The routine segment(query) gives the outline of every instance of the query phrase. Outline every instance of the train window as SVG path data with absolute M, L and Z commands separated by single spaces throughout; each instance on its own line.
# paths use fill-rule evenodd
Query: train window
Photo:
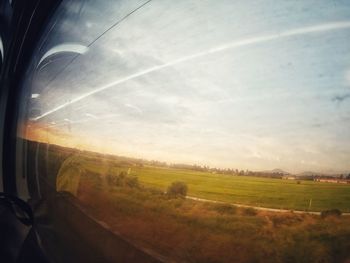
M 77 205 L 92 219 L 157 260 L 174 262 L 344 262 L 350 258 L 350 76 L 350 3 L 346 1 L 173 1 L 169 0 L 95 1 L 64 0 L 53 15 L 37 46 L 24 80 L 18 135 L 18 161 L 25 164 L 22 172 L 29 183 L 24 191 L 33 199 L 62 197 Z M 69 225 L 76 229 L 82 228 L 82 222 L 66 214 L 66 224 L 57 225 L 62 229 Z M 57 202 L 49 207 L 55 211 L 63 208 Z M 94 240 L 96 246 L 104 246 L 104 240 Z

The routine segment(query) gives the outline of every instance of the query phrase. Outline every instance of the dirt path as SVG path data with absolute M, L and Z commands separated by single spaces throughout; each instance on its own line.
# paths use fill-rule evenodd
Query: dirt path
M 260 207 L 248 205 L 239 204 L 235 203 L 231 203 L 206 199 L 190 196 L 186 196 L 187 199 L 204 202 L 217 203 L 222 204 L 226 204 L 233 205 L 239 207 L 253 208 L 257 210 L 267 211 L 274 212 L 278 212 L 283 213 L 290 212 L 302 214 L 310 214 L 319 215 L 322 213 L 320 212 L 308 211 L 296 210 L 278 209 L 272 208 Z M 350 216 L 350 213 L 342 213 L 342 215 Z

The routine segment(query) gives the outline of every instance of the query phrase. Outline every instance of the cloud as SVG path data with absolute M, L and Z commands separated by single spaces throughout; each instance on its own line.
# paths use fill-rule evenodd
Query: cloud
M 350 70 L 347 70 L 345 74 L 345 82 L 346 80 L 345 84 L 349 86 L 350 86 Z
M 97 119 L 97 117 L 93 114 L 89 113 L 85 113 L 85 116 L 95 119 Z
M 134 105 L 127 103 L 126 102 L 125 106 L 131 109 L 132 109 L 139 114 L 142 114 L 143 112 L 140 108 Z
M 293 29 L 278 33 L 268 35 L 249 38 L 231 42 L 226 44 L 215 47 L 205 51 L 196 53 L 173 60 L 163 64 L 154 66 L 127 76 L 97 88 L 88 92 L 84 93 L 79 96 L 48 111 L 32 119 L 32 120 L 36 121 L 45 117 L 68 106 L 84 99 L 95 94 L 129 81 L 151 73 L 189 61 L 205 56 L 227 50 L 254 44 L 262 43 L 287 37 L 291 37 L 301 35 L 344 29 L 350 28 L 350 21 L 344 21 L 342 22 L 336 22 L 312 26 Z
M 350 93 L 343 95 L 338 95 L 333 97 L 332 100 L 333 101 L 340 103 L 350 98 Z
M 317 160 L 319 164 L 313 168 L 348 168 L 350 143 L 348 131 L 350 127 L 345 118 L 349 117 L 350 104 L 344 102 L 341 108 L 335 109 L 334 103 L 346 100 L 343 96 L 350 92 L 346 90 L 350 85 L 350 76 L 347 44 L 350 32 L 349 3 L 337 8 L 337 12 L 326 12 L 330 5 L 325 1 L 316 7 L 302 1 L 296 5 L 295 12 L 290 12 L 290 4 L 282 1 L 278 4 L 271 0 L 252 5 L 243 1 L 233 5 L 226 1 L 216 3 L 206 0 L 199 4 L 195 1 L 175 1 L 167 0 L 154 2 L 110 31 L 94 44 L 84 56 L 78 56 L 70 65 L 68 59 L 72 56 L 64 55 L 61 60 L 51 64 L 40 72 L 29 84 L 34 87 L 33 92 L 42 94 L 39 100 L 30 100 L 40 111 L 34 112 L 33 117 L 45 114 L 34 123 L 72 135 L 72 143 L 95 146 L 97 151 L 175 162 L 208 164 L 212 166 L 268 170 L 278 167 L 289 171 L 309 169 L 308 161 Z M 83 8 L 78 19 L 75 15 L 67 26 L 54 27 L 38 54 L 38 58 L 53 46 L 62 43 L 82 43 L 86 45 L 131 8 L 129 0 L 124 8 L 114 7 L 123 3 L 106 0 L 113 7 L 110 11 L 103 7 L 91 10 Z M 68 65 L 54 81 L 49 82 L 60 70 L 59 65 Z M 41 64 L 48 63 L 51 57 Z

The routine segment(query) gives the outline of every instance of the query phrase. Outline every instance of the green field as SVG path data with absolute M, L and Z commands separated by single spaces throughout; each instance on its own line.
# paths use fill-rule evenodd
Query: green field
M 350 212 L 350 185 L 328 183 L 324 183 L 309 181 L 300 181 L 300 185 L 294 180 L 287 180 L 267 178 L 243 176 L 236 176 L 194 171 L 160 167 L 145 166 L 143 167 L 130 167 L 131 174 L 136 175 L 141 183 L 146 186 L 154 187 L 165 191 L 171 182 L 178 181 L 182 181 L 187 184 L 189 190 L 188 195 L 211 200 L 242 204 L 272 208 L 297 210 L 320 211 L 330 209 L 339 209 L 344 212 Z M 85 163 L 85 167 L 90 170 L 99 173 L 105 173 L 106 168 L 95 163 Z M 127 171 L 129 167 L 115 167 L 108 172 L 117 173 L 123 170 Z
M 291 262 L 313 263 L 350 262 L 350 217 L 327 213 L 322 216 L 304 213 L 279 213 L 229 205 L 206 202 L 201 202 L 164 194 L 170 184 L 175 181 L 185 181 L 189 190 L 188 195 L 213 200 L 267 207 L 304 210 L 308 209 L 312 198 L 310 210 L 317 211 L 337 208 L 345 212 L 349 211 L 350 185 L 323 183 L 308 181 L 298 181 L 255 177 L 226 175 L 147 165 L 135 159 L 113 156 L 104 156 L 100 154 L 88 152 L 80 152 L 73 149 L 51 146 L 48 153 L 39 153 L 40 163 L 28 167 L 34 172 L 38 169 L 41 177 L 68 196 L 74 197 L 85 210 L 105 226 L 139 248 L 143 248 L 155 255 L 165 258 L 164 262 L 221 262 L 225 263 L 238 262 L 271 262 L 278 263 Z M 136 184 L 130 184 L 130 180 L 137 176 Z M 36 149 L 35 144 L 30 144 L 32 152 Z

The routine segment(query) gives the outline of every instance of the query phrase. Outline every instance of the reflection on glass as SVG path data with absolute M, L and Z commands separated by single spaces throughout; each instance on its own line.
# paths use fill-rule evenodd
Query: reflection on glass
M 29 153 L 34 155 L 36 142 L 40 142 L 44 150 L 37 154 L 44 168 L 37 167 L 28 173 L 34 172 L 52 184 L 57 191 L 69 194 L 86 207 L 89 214 L 138 247 L 147 250 L 154 257 L 165 261 L 202 262 L 339 262 L 350 259 L 349 219 L 350 177 L 350 4 L 343 1 L 296 2 L 250 1 L 136 1 L 63 1 L 37 49 L 24 84 L 24 99 L 28 102 L 23 109 L 23 121 L 19 135 L 27 140 Z

